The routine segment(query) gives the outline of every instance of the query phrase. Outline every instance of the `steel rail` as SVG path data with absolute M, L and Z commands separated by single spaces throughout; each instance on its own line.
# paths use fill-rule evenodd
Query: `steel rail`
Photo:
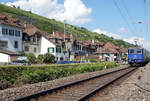
M 49 94 L 53 92 L 55 92 L 62 89 L 75 85 L 83 82 L 88 81 L 92 79 L 98 78 L 109 74 L 117 72 L 131 68 L 132 67 L 127 67 L 129 68 L 125 68 L 117 70 L 116 70 L 109 72 L 101 74 L 96 76 L 81 80 L 77 81 L 67 84 L 66 84 L 62 86 L 58 86 L 58 87 L 47 90 L 46 90 L 36 93 L 23 97 L 12 100 L 14 101 L 30 101 L 32 99 L 37 99 L 41 96 L 43 96 L 47 94 Z M 101 89 L 103 88 L 98 88 L 98 89 L 85 96 L 78 101 L 83 101 L 91 96 Z M 123 75 L 118 78 L 114 80 L 113 81 L 113 82 L 122 77 Z M 110 84 L 111 82 L 110 83 L 106 85 L 106 86 Z M 103 89 L 105 87 L 104 85 Z M 135 70 L 134 68 L 133 70 Z M 131 72 L 130 70 L 129 72 Z
M 86 95 L 79 99 L 78 101 L 84 101 L 88 99 L 94 95 L 99 91 L 103 89 L 117 80 L 118 80 L 128 74 L 132 72 L 138 68 L 133 68 L 133 69 L 126 73 L 122 75 L 121 75 L 113 80 L 109 82 L 101 87 L 100 87 Z

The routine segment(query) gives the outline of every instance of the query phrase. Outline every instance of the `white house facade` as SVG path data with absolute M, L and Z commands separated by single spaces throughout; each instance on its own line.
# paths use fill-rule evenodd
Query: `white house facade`
M 18 27 L 12 26 L 10 25 L 0 24 L 0 49 L 8 50 L 13 52 L 17 52 L 22 51 L 22 29 Z
M 39 54 L 43 54 L 50 53 L 54 55 L 55 57 L 56 53 L 56 46 L 51 42 L 44 37 L 42 36 L 40 40 L 39 49 Z
M 0 63 L 9 63 L 10 61 L 10 55 L 9 54 L 1 53 L 0 54 Z
M 44 54 L 49 53 L 54 55 L 56 59 L 56 60 L 60 61 L 61 60 L 68 60 L 68 56 L 69 56 L 68 52 L 63 52 L 61 47 L 58 47 L 53 43 L 46 38 L 42 36 L 40 40 L 39 39 L 39 43 L 38 47 L 39 51 L 38 56 L 40 54 Z

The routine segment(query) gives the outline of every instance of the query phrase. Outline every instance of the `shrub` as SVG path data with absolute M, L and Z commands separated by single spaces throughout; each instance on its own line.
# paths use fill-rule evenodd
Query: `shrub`
M 117 66 L 118 65 L 114 62 L 104 62 L 102 63 L 92 63 L 68 65 L 58 65 L 36 66 L 8 66 L 0 67 L 0 89 L 4 89 L 14 86 L 12 87 L 20 86 L 24 84 L 31 84 L 39 82 L 44 82 L 50 80 L 52 80 L 68 76 L 76 74 L 88 72 L 92 72 L 104 69 L 105 65 L 108 68 L 113 68 Z
M 43 62 L 46 63 L 55 63 L 56 61 L 55 60 L 55 56 L 52 54 L 46 53 L 44 56 L 44 58 Z
M 24 51 L 20 51 L 19 54 L 23 56 L 27 56 L 26 55 Z
M 34 54 L 33 53 L 29 53 L 28 55 L 27 53 L 27 58 L 30 64 L 31 63 L 36 63 L 36 58 Z
M 41 63 L 39 64 L 43 63 L 44 59 L 44 55 L 39 55 L 37 58 L 37 63 Z
M 89 59 L 90 62 L 100 62 L 100 60 L 98 59 Z

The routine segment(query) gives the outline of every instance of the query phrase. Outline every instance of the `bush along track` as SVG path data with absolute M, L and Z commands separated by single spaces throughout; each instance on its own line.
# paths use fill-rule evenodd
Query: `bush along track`
M 83 64 L 65 65 L 58 65 L 36 66 L 8 66 L 0 67 L 0 90 L 5 89 L 11 87 L 22 86 L 20 85 L 27 84 L 31 84 L 41 82 L 43 82 L 60 78 L 73 75 L 82 73 L 98 71 L 99 70 L 103 70 L 105 68 L 112 68 L 117 67 L 117 64 L 114 62 L 106 62 L 102 63 L 91 63 Z M 64 68 L 65 67 L 67 68 Z

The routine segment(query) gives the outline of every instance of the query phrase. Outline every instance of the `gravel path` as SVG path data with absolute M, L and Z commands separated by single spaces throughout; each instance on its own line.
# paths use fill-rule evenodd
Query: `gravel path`
M 150 64 L 147 65 L 147 66 L 140 68 L 132 75 L 128 78 L 126 79 L 122 82 L 117 82 L 108 87 L 101 92 L 97 93 L 92 100 L 91 98 L 90 101 L 150 101 Z
M 100 71 L 88 73 L 80 74 L 76 75 L 63 78 L 50 81 L 46 82 L 40 82 L 40 83 L 24 85 L 25 86 L 15 88 L 11 88 L 4 90 L 0 90 L 0 101 L 12 101 L 12 99 L 14 99 L 25 96 L 35 93 L 45 90 L 54 88 L 58 86 L 67 84 L 75 81 L 80 80 L 91 77 L 107 72 L 108 72 L 122 68 L 123 67 L 117 67 L 119 68 L 108 69 Z M 123 66 L 126 67 L 128 66 Z

